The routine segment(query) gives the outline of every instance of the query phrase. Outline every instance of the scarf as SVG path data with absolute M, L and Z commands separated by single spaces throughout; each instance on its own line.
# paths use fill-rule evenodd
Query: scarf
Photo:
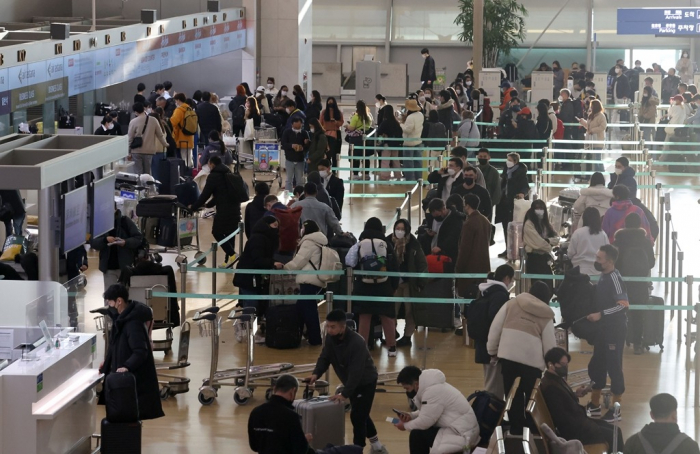
M 394 247 L 394 253 L 396 257 L 399 264 L 403 263 L 405 254 L 406 247 L 410 239 L 409 233 L 407 232 L 403 239 L 399 239 L 392 233 L 392 240 Z
M 519 163 L 513 166 L 514 167 L 508 168 L 506 169 L 507 173 L 507 178 L 510 179 L 512 178 L 512 174 L 519 168 Z

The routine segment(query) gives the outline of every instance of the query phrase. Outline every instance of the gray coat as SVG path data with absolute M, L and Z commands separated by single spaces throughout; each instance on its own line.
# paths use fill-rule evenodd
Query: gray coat
M 341 235 L 343 231 L 335 214 L 329 206 L 313 197 L 306 196 L 304 199 L 294 203 L 290 208 L 302 207 L 301 221 L 302 223 L 308 220 L 314 220 L 319 227 L 320 231 L 324 233 L 331 232 L 337 235 Z

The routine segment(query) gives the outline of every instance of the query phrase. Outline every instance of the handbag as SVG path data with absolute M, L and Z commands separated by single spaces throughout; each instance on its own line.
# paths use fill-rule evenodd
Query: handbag
M 514 199 L 513 221 L 511 222 L 524 223 L 526 213 L 530 209 L 532 201 L 524 199 Z
M 130 149 L 134 149 L 143 147 L 143 135 L 145 132 L 150 116 L 146 114 L 146 121 L 140 135 L 135 136 L 132 140 L 132 141 L 130 145 Z
M 255 138 L 255 132 L 254 121 L 252 118 L 245 121 L 244 137 L 243 135 L 244 140 L 254 140 Z

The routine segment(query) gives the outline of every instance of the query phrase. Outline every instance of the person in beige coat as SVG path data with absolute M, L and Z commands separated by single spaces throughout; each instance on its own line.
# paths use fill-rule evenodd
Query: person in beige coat
M 579 119 L 579 123 L 586 129 L 586 133 L 585 140 L 596 140 L 600 141 L 605 140 L 605 132 L 607 128 L 607 120 L 603 111 L 603 107 L 601 101 L 597 99 L 591 101 L 590 106 L 590 110 L 588 114 L 588 119 Z M 585 147 L 588 149 L 604 149 L 604 143 L 597 143 L 595 144 L 590 144 Z
M 163 148 L 167 148 L 168 145 L 159 122 L 157 118 L 151 118 L 145 111 L 143 104 L 137 102 L 133 107 L 136 117 L 130 122 L 128 130 L 128 136 L 130 155 L 130 159 L 135 162 L 134 173 L 139 174 L 151 174 L 151 167 L 152 157 L 156 152 L 160 152 Z M 142 140 L 142 146 L 137 148 L 132 148 L 133 140 L 139 136 Z M 155 148 L 157 141 L 162 147 Z
M 327 237 L 321 232 L 317 223 L 312 220 L 305 220 L 302 225 L 300 243 L 294 258 L 284 266 L 284 270 L 319 270 L 321 265 L 322 248 L 328 244 Z M 322 344 L 319 318 L 316 300 L 297 300 L 296 304 L 302 332 L 305 325 L 307 330 L 309 344 L 314 346 Z M 299 285 L 301 295 L 317 295 L 326 287 L 325 283 L 319 279 L 319 275 L 309 274 L 300 274 L 296 276 L 296 281 Z
M 591 177 L 589 187 L 581 189 L 579 197 L 573 205 L 573 213 L 572 232 L 582 226 L 582 215 L 586 208 L 593 207 L 600 212 L 601 219 L 610 207 L 613 197 L 612 190 L 605 186 L 605 178 L 601 172 L 595 172 Z

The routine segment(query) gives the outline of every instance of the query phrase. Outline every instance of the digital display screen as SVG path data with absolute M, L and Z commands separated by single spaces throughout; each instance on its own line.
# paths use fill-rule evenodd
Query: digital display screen
M 92 225 L 91 232 L 93 238 L 105 234 L 114 228 L 114 200 L 116 175 L 112 175 L 94 182 L 93 187 L 92 207 L 91 220 Z
M 81 246 L 85 243 L 88 230 L 88 189 L 86 185 L 63 195 L 63 251 L 66 253 Z

